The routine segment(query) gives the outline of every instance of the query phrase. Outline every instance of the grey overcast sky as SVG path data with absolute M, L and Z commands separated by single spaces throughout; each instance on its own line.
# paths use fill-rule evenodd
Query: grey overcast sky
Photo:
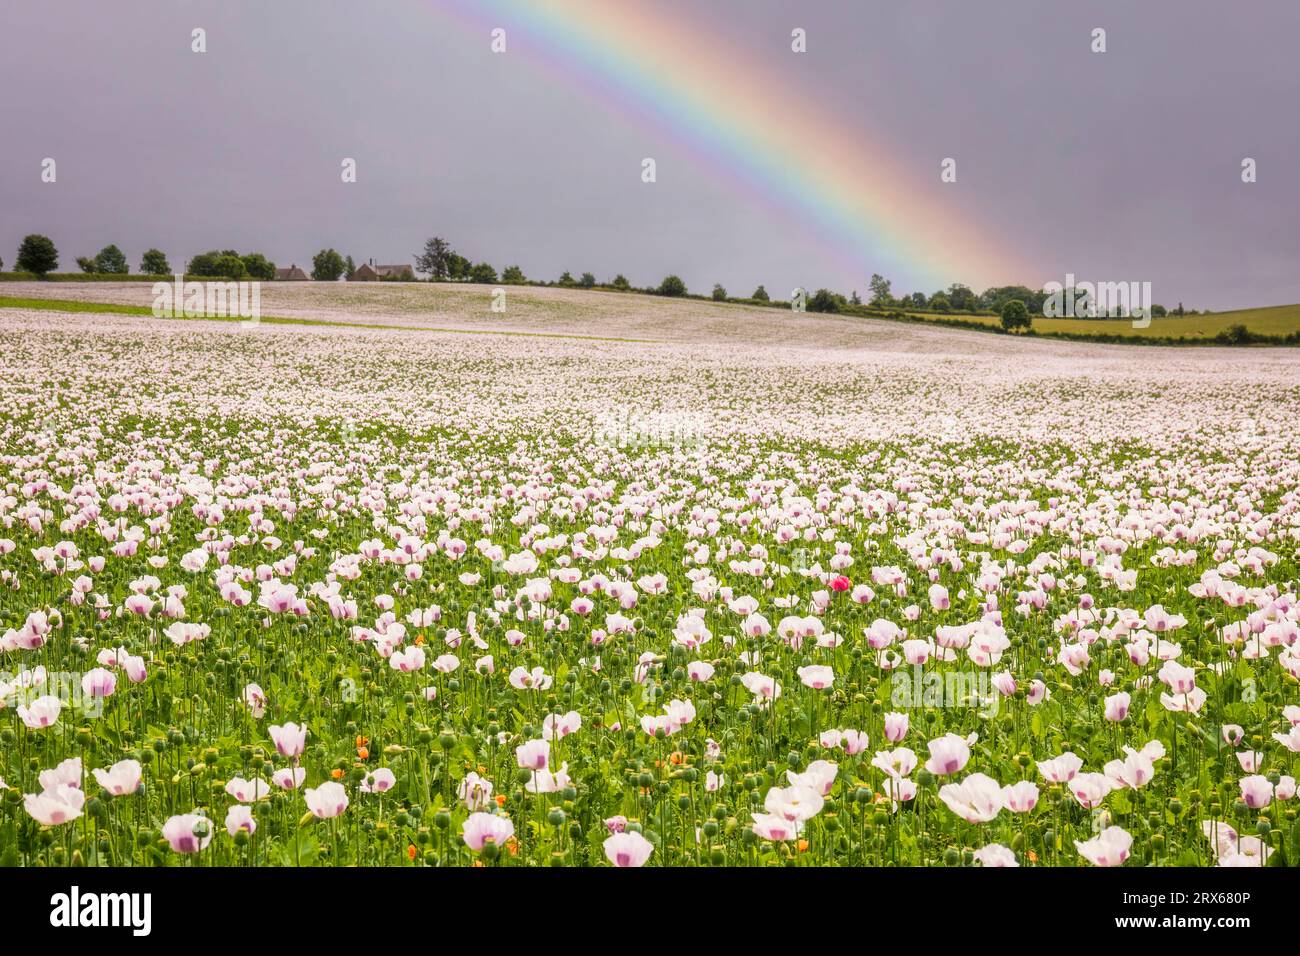
M 111 241 L 123 248 L 135 272 L 143 249 L 157 245 L 176 267 L 205 248 L 261 251 L 281 265 L 305 264 L 326 245 L 362 261 L 408 262 L 429 235 L 442 235 L 471 260 L 520 265 L 530 277 L 555 278 L 565 269 L 649 284 L 674 271 L 699 293 L 719 282 L 738 295 L 763 282 L 775 296 L 798 286 L 865 291 L 868 275 L 885 269 L 868 255 L 833 255 L 837 239 L 795 202 L 760 202 L 721 163 L 701 157 L 675 123 L 680 102 L 623 107 L 597 70 L 567 70 L 563 51 L 503 2 L 459 0 L 4 0 L 0 12 L 0 256 L 11 269 L 21 236 L 38 231 L 55 239 L 64 271 Z M 641 0 L 630 3 L 726 49 L 904 168 L 924 172 L 955 222 L 969 223 L 1028 265 L 1017 279 L 1032 286 L 1073 273 L 1084 281 L 1151 280 L 1156 302 L 1217 309 L 1300 302 L 1300 3 L 1295 0 L 912 0 Z M 959 281 L 982 287 L 956 263 L 935 283 L 904 264 L 891 270 L 895 293 Z M 904 229 L 922 242 L 947 232 L 948 216 L 920 216 Z M 488 27 L 497 20 L 509 32 L 508 54 L 492 55 Z M 656 157 L 659 181 L 648 187 L 639 177 L 642 156 Z M 958 159 L 958 183 L 939 184 L 942 157 Z M 342 157 L 357 158 L 358 182 L 340 182 Z M 807 30 L 807 53 L 789 50 L 793 26 Z M 1088 49 L 1095 26 L 1108 31 L 1104 55 Z M 1242 183 L 1242 158 L 1257 160 L 1258 182 Z M 207 53 L 190 52 L 194 27 L 206 29 Z M 57 182 L 41 182 L 45 157 L 57 162 Z

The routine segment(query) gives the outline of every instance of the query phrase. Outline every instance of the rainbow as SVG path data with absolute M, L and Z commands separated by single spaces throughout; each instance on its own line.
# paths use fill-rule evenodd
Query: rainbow
M 891 158 L 887 145 L 771 76 L 770 59 L 730 46 L 720 30 L 702 30 L 641 0 L 437 0 L 438 5 L 481 34 L 485 45 L 493 27 L 506 29 L 508 55 L 522 55 L 636 122 L 645 122 L 715 170 L 719 178 L 744 192 L 748 199 L 778 212 L 804 228 L 857 276 L 878 272 L 927 292 L 957 280 L 975 288 L 1020 282 L 1033 272 L 976 222 L 954 212 L 939 178 L 940 156 L 924 174 Z

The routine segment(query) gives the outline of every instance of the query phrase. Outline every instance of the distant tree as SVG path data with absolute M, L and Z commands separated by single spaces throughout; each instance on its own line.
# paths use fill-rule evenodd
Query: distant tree
M 1177 307 L 1174 312 L 1174 314 L 1181 317 L 1185 315 L 1185 310 L 1182 302 L 1180 301 Z
M 892 303 L 891 288 L 891 282 L 878 274 L 873 274 L 870 279 L 869 284 L 871 295 L 871 304 L 878 307 L 888 306 Z
M 76 263 L 83 273 L 90 274 L 95 274 L 98 270 L 98 266 L 95 258 L 82 256 L 75 259 Z
M 954 283 L 948 288 L 947 295 L 951 309 L 955 311 L 973 311 L 977 306 L 977 298 L 970 288 L 960 283 Z
M 526 277 L 521 268 L 517 265 L 512 265 L 506 267 L 502 273 L 501 280 L 507 284 L 523 284 L 527 281 Z
M 581 276 L 578 283 L 581 288 L 590 289 L 595 287 L 597 283 L 594 274 L 585 271 Z
M 684 296 L 687 292 L 687 288 L 682 279 L 675 275 L 668 275 L 663 280 L 657 290 L 658 294 L 663 296 L 676 297 Z
M 331 247 L 320 251 L 313 256 L 313 266 L 311 274 L 313 280 L 333 282 L 337 280 L 346 273 L 347 263 L 341 255 Z
M 719 283 L 715 283 L 712 292 L 712 297 L 714 301 L 727 301 L 727 290 Z
M 454 254 L 449 244 L 443 238 L 435 237 L 426 241 L 424 251 L 415 257 L 415 271 L 423 274 L 427 274 L 432 281 L 444 281 L 451 278 L 451 258 Z
M 213 264 L 214 271 L 210 275 L 235 280 L 243 280 L 247 274 L 247 268 L 244 262 L 238 255 L 223 253 L 216 258 Z
M 1216 342 L 1227 344 L 1247 344 L 1254 341 L 1255 337 L 1244 324 L 1235 324 L 1220 331 L 1215 337 Z
M 570 272 L 566 271 L 563 272 L 558 281 L 559 286 L 567 288 L 575 287 L 577 285 Z
M 190 260 L 185 269 L 186 274 L 198 276 L 216 276 L 215 264 L 221 253 L 214 251 L 197 254 Z
M 925 294 L 919 291 L 912 294 L 911 299 L 911 303 L 914 308 L 925 308 L 927 304 L 927 300 Z
M 847 304 L 843 296 L 821 287 L 807 301 L 807 311 L 822 313 L 838 313 L 843 306 Z
M 928 307 L 933 311 L 946 313 L 952 310 L 952 304 L 947 295 L 943 292 L 937 292 L 930 297 L 928 303 Z
M 1157 304 L 1152 304 L 1151 311 L 1152 317 L 1166 317 L 1169 311 L 1163 305 Z
M 988 288 L 976 298 L 976 308 L 1000 313 L 1004 304 L 1013 299 L 1018 299 L 1024 302 L 1031 315 L 1043 313 L 1048 294 L 1042 290 L 1033 290 L 1021 285 Z
M 760 284 L 751 295 L 752 300 L 766 302 L 770 301 L 770 297 L 764 286 Z
M 233 250 L 211 250 L 192 257 L 185 271 L 188 275 L 242 279 L 247 273 L 247 269 L 238 253 Z M 228 261 L 222 261 L 231 259 L 239 260 L 238 268 Z
M 449 267 L 449 278 L 453 281 L 465 281 L 469 279 L 472 271 L 472 264 L 469 259 L 458 254 L 452 251 L 449 256 L 448 269 Z
M 96 271 L 102 274 L 121 275 L 130 272 L 126 257 L 116 245 L 111 244 L 101 249 L 95 258 Z
M 858 293 L 855 288 L 852 293 L 850 299 L 850 304 L 854 306 L 858 306 L 862 305 L 860 297 Z
M 351 280 L 355 277 L 356 267 L 352 256 L 348 255 L 345 259 L 345 270 L 344 275 L 346 279 Z
M 630 284 L 626 277 L 620 273 L 612 280 L 611 285 L 613 288 L 624 292 L 630 288 Z
M 470 277 L 470 281 L 481 284 L 493 284 L 497 282 L 497 274 L 495 268 L 487 262 L 481 262 L 471 266 Z
M 165 254 L 156 248 L 151 248 L 143 254 L 139 270 L 144 275 L 166 275 L 171 274 L 171 267 Z
M 248 276 L 255 280 L 272 281 L 276 276 L 276 268 L 274 263 L 269 260 L 261 253 L 250 253 L 240 257 Z
M 48 237 L 37 234 L 30 234 L 24 238 L 19 248 L 15 267 L 17 271 L 28 272 L 43 276 L 57 268 L 58 262 L 58 254 L 55 245 Z
M 1001 311 L 1001 323 L 1004 330 L 1009 331 L 1014 331 L 1018 329 L 1030 329 L 1032 322 L 1030 312 L 1024 302 L 1019 299 L 1011 299 L 1004 304 Z

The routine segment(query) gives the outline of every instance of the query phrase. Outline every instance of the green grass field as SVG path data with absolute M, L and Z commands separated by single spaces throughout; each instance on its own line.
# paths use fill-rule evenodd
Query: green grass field
M 1189 340 L 1209 340 L 1236 325 L 1244 325 L 1251 333 L 1263 336 L 1282 337 L 1300 332 L 1300 304 L 1293 304 L 1178 317 L 1174 316 L 1154 318 L 1147 328 L 1134 328 L 1128 319 L 1050 319 L 1035 315 L 1032 328 L 1040 335 L 1096 336 L 1100 335 L 1139 339 L 1146 338 L 1177 338 Z M 989 315 L 938 315 L 931 313 L 908 313 L 915 319 L 942 322 L 958 319 L 995 328 L 1001 327 L 999 317 Z

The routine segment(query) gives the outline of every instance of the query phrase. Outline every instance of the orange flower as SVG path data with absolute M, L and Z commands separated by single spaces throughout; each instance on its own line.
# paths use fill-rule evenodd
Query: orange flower
M 336 780 L 341 779 L 343 775 L 343 770 L 336 768 L 331 771 L 331 777 Z
M 422 646 L 425 642 L 425 638 L 423 634 L 419 634 L 415 639 L 414 643 L 418 646 Z
M 519 843 L 516 837 L 512 836 L 508 839 L 506 845 L 512 856 L 517 856 L 519 851 Z
M 369 741 L 369 738 L 358 734 L 355 741 L 355 745 L 359 748 L 368 745 Z
M 357 748 L 357 754 L 359 759 L 363 760 L 368 759 L 369 755 L 368 748 L 362 746 Z
M 1038 859 L 1037 854 L 1031 850 L 1027 852 L 1027 857 L 1031 863 L 1036 863 Z
M 471 865 L 474 867 L 484 867 L 485 865 L 481 859 L 476 858 Z
M 801 839 L 797 841 L 796 846 L 798 852 L 806 852 L 809 847 L 809 842 L 805 839 Z
M 411 843 L 408 847 L 407 855 L 410 860 L 413 861 L 416 859 L 417 851 L 415 845 Z
M 682 753 L 679 751 L 675 751 L 670 754 L 670 762 L 675 765 L 681 764 L 683 757 Z
M 498 794 L 494 797 L 499 807 L 505 807 L 507 797 L 503 794 Z

